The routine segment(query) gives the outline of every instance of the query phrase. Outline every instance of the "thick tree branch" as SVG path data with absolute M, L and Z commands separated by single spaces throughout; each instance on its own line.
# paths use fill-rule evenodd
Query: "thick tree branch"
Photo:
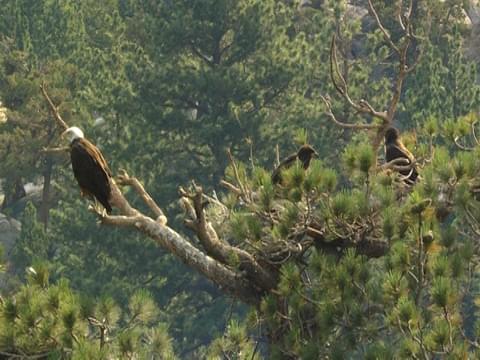
M 120 215 L 114 216 L 99 214 L 101 224 L 120 227 L 132 227 L 142 232 L 154 240 L 162 247 L 182 260 L 185 264 L 201 273 L 216 284 L 224 291 L 231 295 L 236 297 L 249 304 L 258 305 L 260 298 L 260 293 L 251 284 L 248 280 L 244 278 L 238 273 L 229 269 L 195 247 L 183 237 L 167 226 L 163 226 L 151 218 L 141 214 L 133 216 L 128 216 Z
M 232 266 L 237 262 L 239 268 L 245 271 L 250 279 L 254 281 L 258 287 L 264 290 L 269 290 L 275 287 L 278 280 L 277 276 L 261 267 L 252 255 L 246 251 L 233 246 L 224 241 L 221 241 L 211 223 L 207 221 L 204 210 L 203 191 L 201 187 L 196 186 L 193 193 L 189 193 L 181 188 L 180 193 L 186 202 L 193 202 L 186 207 L 194 209 L 195 217 L 185 224 L 194 231 L 208 255 L 223 263 Z

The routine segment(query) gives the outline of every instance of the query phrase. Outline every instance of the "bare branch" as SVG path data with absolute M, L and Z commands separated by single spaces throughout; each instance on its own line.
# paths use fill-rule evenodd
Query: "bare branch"
M 192 201 L 192 205 L 195 213 L 195 218 L 191 219 L 188 226 L 194 231 L 208 255 L 224 264 L 233 265 L 237 262 L 240 269 L 245 270 L 251 279 L 261 288 L 265 290 L 273 289 L 277 282 L 277 278 L 269 272 L 262 268 L 250 253 L 236 247 L 232 246 L 225 241 L 221 241 L 211 223 L 207 221 L 204 210 L 203 195 L 202 187 L 196 186 L 193 193 L 188 193 L 182 189 L 180 190 L 183 197 Z
M 327 109 L 326 113 L 335 124 L 339 126 L 344 128 L 359 129 L 372 129 L 377 128 L 381 125 L 371 124 L 350 124 L 339 121 L 333 113 L 330 101 L 325 97 L 321 95 L 320 96 L 321 98 L 325 104 Z
M 203 253 L 184 238 L 176 232 L 167 226 L 162 226 L 157 222 L 146 216 L 140 214 L 136 216 L 114 216 L 108 215 L 100 217 L 102 224 L 113 226 L 126 227 L 132 227 L 144 233 L 149 237 L 155 240 L 159 245 L 178 257 L 186 264 L 192 268 L 200 272 L 228 293 L 241 299 L 247 303 L 254 304 L 258 304 L 260 294 L 249 282 L 236 272 L 227 268 L 214 259 Z
M 382 141 L 385 131 L 392 123 L 401 97 L 404 81 L 407 75 L 414 70 L 420 61 L 423 53 L 420 49 L 419 53 L 409 67 L 407 60 L 409 49 L 413 41 L 418 38 L 414 33 L 411 18 L 413 14 L 413 0 L 409 1 L 407 12 L 403 15 L 401 2 L 398 3 L 398 21 L 404 33 L 403 40 L 397 44 L 393 40 L 389 32 L 380 19 L 377 11 L 373 5 L 372 0 L 368 0 L 369 11 L 374 18 L 377 25 L 381 32 L 386 43 L 398 56 L 398 68 L 396 76 L 393 80 L 393 88 L 391 97 L 387 111 L 376 111 L 371 104 L 364 100 L 361 100 L 357 102 L 353 101 L 348 91 L 348 85 L 339 68 L 336 46 L 336 35 L 332 37 L 330 52 L 330 75 L 332 83 L 337 91 L 345 100 L 347 105 L 354 109 L 359 113 L 364 113 L 381 120 L 381 124 L 377 125 L 353 124 L 349 124 L 339 121 L 335 116 L 331 108 L 330 101 L 323 97 L 322 99 L 327 107 L 327 114 L 334 123 L 344 128 L 361 129 L 378 129 L 372 139 L 372 147 L 376 153 Z
M 226 182 L 228 181 L 222 179 L 221 181 L 220 179 L 220 185 L 221 185 L 238 196 L 241 196 L 242 194 L 242 193 L 241 189 L 237 187 L 229 182 Z
M 54 118 L 62 129 L 65 130 L 69 127 L 68 126 L 62 118 L 58 111 L 57 107 L 54 105 L 46 90 L 46 86 L 43 82 L 40 86 L 42 93 L 46 100 L 54 117 Z
M 156 221 L 163 225 L 167 225 L 167 219 L 163 212 L 157 204 L 152 198 L 145 190 L 143 186 L 138 179 L 129 176 L 127 172 L 123 169 L 120 169 L 119 172 L 120 173 L 117 177 L 117 181 L 119 185 L 124 185 L 132 187 L 147 205 L 152 211 L 156 217 Z
M 368 0 L 368 3 L 370 11 L 374 17 L 376 21 L 377 25 L 381 31 L 383 35 L 385 40 L 388 44 L 396 53 L 400 55 L 400 50 L 395 44 L 391 38 L 391 37 L 388 31 L 383 25 L 380 19 L 376 10 L 373 5 L 371 0 Z
M 476 144 L 476 145 L 480 145 L 480 142 L 478 138 L 476 133 L 475 126 L 478 123 L 475 121 L 473 122 L 472 122 L 471 126 L 471 130 L 473 138 Z
M 393 160 L 378 167 L 379 170 L 384 170 L 391 169 L 399 172 L 402 171 L 407 171 L 411 170 L 415 166 L 415 162 L 410 162 L 410 160 L 405 158 L 398 158 Z
M 120 211 L 120 215 L 107 215 L 94 208 L 90 210 L 95 212 L 102 224 L 111 226 L 132 228 L 143 233 L 154 240 L 162 247 L 177 257 L 193 269 L 198 271 L 219 286 L 222 290 L 248 304 L 259 305 L 262 293 L 269 289 L 257 285 L 241 273 L 229 268 L 220 262 L 214 259 L 195 247 L 186 239 L 166 225 L 166 219 L 161 210 L 145 190 L 138 180 L 123 172 L 119 178 L 119 182 L 133 187 L 156 215 L 156 220 L 145 215 L 130 205 L 113 179 L 109 179 L 111 188 L 110 201 L 111 205 Z M 58 126 L 64 129 L 69 126 L 64 122 L 47 94 L 44 86 L 42 84 L 42 91 L 54 114 Z M 259 275 L 260 278 L 268 272 L 258 267 L 264 272 Z M 271 287 L 275 286 L 276 282 L 268 284 Z M 210 230 L 205 221 L 205 229 Z M 250 270 L 250 274 L 255 273 Z M 209 231 L 208 235 L 212 236 Z
M 47 147 L 42 148 L 41 153 L 48 154 L 63 154 L 68 153 L 70 148 L 67 146 L 63 146 L 65 147 L 61 147 L 45 148 Z
M 251 200 L 247 192 L 247 190 L 241 179 L 240 180 L 239 171 L 237 165 L 233 156 L 230 149 L 227 149 L 227 154 L 232 165 L 232 166 L 234 173 L 235 178 L 239 187 L 241 191 L 241 195 L 246 202 L 250 202 Z
M 472 151 L 475 149 L 472 147 L 468 147 L 464 145 L 463 145 L 459 142 L 459 138 L 458 136 L 453 139 L 454 140 L 454 144 L 460 149 L 464 151 Z
M 348 92 L 348 86 L 339 68 L 337 56 L 336 43 L 336 39 L 335 34 L 332 38 L 330 53 L 330 76 L 333 84 L 338 93 L 346 100 L 350 107 L 354 108 L 357 112 L 362 113 L 368 114 L 372 116 L 380 119 L 384 122 L 388 122 L 388 117 L 386 112 L 376 111 L 366 100 L 362 100 L 358 103 L 354 102 L 350 96 Z M 336 77 L 338 77 L 341 84 L 337 83 Z

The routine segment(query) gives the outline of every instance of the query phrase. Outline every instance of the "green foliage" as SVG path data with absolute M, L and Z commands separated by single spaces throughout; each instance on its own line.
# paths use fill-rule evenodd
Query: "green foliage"
M 480 91 L 476 81 L 478 67 L 463 54 L 467 37 L 462 1 L 426 1 L 415 5 L 413 24 L 417 37 L 407 63 L 420 48 L 424 56 L 413 74 L 407 76 L 394 122 L 401 128 L 415 128 L 417 142 L 408 144 L 419 164 L 420 180 L 412 190 L 398 183 L 394 173 L 379 173 L 376 167 L 381 161 L 364 132 L 333 127 L 318 96 L 333 92 L 329 72 L 329 45 L 333 32 L 341 32 L 338 45 L 344 61 L 339 65 L 353 100 L 366 99 L 377 109 L 388 109 L 392 76 L 397 69 L 396 56 L 385 43 L 382 31 L 371 28 L 372 16 L 358 17 L 343 2 L 327 1 L 298 6 L 297 2 L 265 0 L 145 1 L 0 1 L 3 10 L 0 25 L 0 101 L 7 109 L 7 120 L 0 120 L 0 176 L 6 210 L 12 214 L 26 182 L 42 183 L 44 195 L 24 207 L 20 201 L 22 230 L 9 260 L 10 269 L 26 283 L 2 297 L 0 323 L 0 350 L 23 356 L 45 354 L 53 358 L 70 357 L 74 359 L 138 358 L 167 359 L 178 357 L 254 359 L 259 358 L 478 358 L 471 346 L 479 341 L 472 328 L 479 308 L 475 302 L 478 262 L 480 152 L 476 135 Z M 244 307 L 231 304 L 216 287 L 184 266 L 141 234 L 98 226 L 86 207 L 64 157 L 42 152 L 42 148 L 62 145 L 38 87 L 43 81 L 68 124 L 83 126 L 88 138 L 100 146 L 115 174 L 122 167 L 141 179 L 153 198 L 166 209 L 173 228 L 182 229 L 174 202 L 177 186 L 194 179 L 209 192 L 214 189 L 226 208 L 208 203 L 207 216 L 221 237 L 250 254 L 265 267 L 278 272 L 278 285 L 262 298 L 260 305 L 243 323 Z M 309 141 L 322 156 L 305 171 L 299 162 L 283 172 L 283 186 L 273 185 L 270 177 L 276 145 L 282 155 Z M 393 41 L 399 41 L 402 33 L 395 4 L 373 1 Z M 332 109 L 346 124 L 368 121 L 350 108 L 347 100 L 332 98 Z M 249 194 L 248 198 L 225 192 L 217 184 L 222 177 Z M 129 190 L 124 190 L 134 205 L 146 211 Z M 243 266 L 236 257 L 229 262 L 233 272 Z M 104 125 L 94 125 L 94 119 L 104 118 Z M 102 335 L 110 339 L 100 347 Z M 234 165 L 227 150 L 236 157 Z
M 257 353 L 256 347 L 247 335 L 245 327 L 241 325 L 233 319 L 229 324 L 225 335 L 220 339 L 213 342 L 208 351 L 207 359 L 215 359 L 223 357 L 227 357 L 233 359 L 261 359 L 260 354 Z
M 20 235 L 16 245 L 13 251 L 13 258 L 17 269 L 20 274 L 24 274 L 27 267 L 32 264 L 38 262 L 46 261 L 49 257 L 51 246 L 49 239 L 45 231 L 44 226 L 37 221 L 37 212 L 35 207 L 30 201 L 26 206 L 22 218 L 22 225 Z M 39 273 L 35 274 L 29 274 L 34 278 L 38 279 L 42 278 L 46 278 Z M 40 271 L 44 271 L 45 266 L 42 266 Z
M 44 286 L 29 282 L 4 299 L 0 307 L 0 346 L 3 351 L 15 356 L 44 356 L 56 358 L 68 356 L 75 359 L 105 359 L 109 356 L 148 356 L 161 359 L 175 359 L 167 328 L 163 325 L 150 326 L 158 311 L 147 292 L 140 292 L 130 298 L 131 314 L 122 314 L 117 306 L 112 300 L 107 298 L 91 302 L 94 309 L 91 313 L 83 311 L 80 298 L 69 286 L 67 281 L 62 280 L 56 284 Z M 105 342 L 107 336 L 109 341 Z

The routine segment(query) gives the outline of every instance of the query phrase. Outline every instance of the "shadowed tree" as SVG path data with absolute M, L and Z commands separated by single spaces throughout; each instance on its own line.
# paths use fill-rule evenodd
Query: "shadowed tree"
M 276 10 L 291 15 L 291 8 L 252 1 L 235 3 L 206 1 L 194 6 L 167 2 L 142 2 L 143 10 L 160 17 L 166 35 L 177 30 L 186 36 L 161 43 L 152 72 L 146 71 L 139 87 L 150 104 L 150 122 L 170 114 L 170 128 L 160 121 L 154 136 L 142 126 L 126 128 L 145 138 L 162 139 L 158 134 L 168 137 L 171 128 L 179 132 L 173 139 L 182 145 L 195 143 L 197 134 L 203 151 L 221 153 L 228 166 L 221 181 L 226 192 L 209 193 L 196 183 L 179 188 L 185 232 L 160 205 L 157 194 L 148 189 L 166 180 L 164 174 L 156 171 L 161 153 L 150 139 L 145 140 L 145 156 L 136 160 L 148 177 L 144 184 L 119 168 L 121 157 L 111 164 L 117 182 L 111 182 L 113 214 L 90 216 L 74 207 L 64 207 L 63 222 L 77 211 L 86 223 L 72 223 L 60 236 L 77 231 L 86 237 L 76 246 L 80 250 L 90 247 L 99 252 L 84 261 L 94 265 L 97 258 L 112 260 L 102 253 L 102 246 L 128 244 L 130 248 L 122 248 L 123 262 L 130 263 L 132 257 L 143 256 L 128 250 L 143 247 L 151 252 L 154 243 L 212 282 L 218 291 L 253 306 L 243 326 L 232 321 L 226 334 L 209 348 L 209 356 L 259 357 L 259 347 L 270 358 L 414 358 L 429 359 L 437 357 L 468 358 L 477 356 L 478 338 L 474 332 L 465 333 L 463 299 L 473 293 L 471 285 L 478 259 L 479 205 L 472 196 L 479 174 L 477 128 L 471 117 L 462 117 L 436 128 L 436 124 L 428 122 L 419 131 L 418 163 L 423 179 L 407 192 L 385 169 L 401 170 L 398 164 L 388 163 L 377 167 L 377 155 L 385 130 L 392 125 L 401 103 L 406 76 L 415 68 L 417 56 L 417 24 L 420 8 L 413 8 L 415 1 L 408 2 L 387 22 L 370 2 L 370 14 L 378 30 L 372 35 L 381 54 L 387 48 L 388 70 L 380 71 L 389 94 L 362 101 L 362 92 L 347 80 L 340 68 L 336 43 L 331 41 L 330 62 L 322 75 L 330 74 L 342 102 L 323 96 L 328 116 L 335 123 L 355 130 L 355 137 L 346 147 L 335 150 L 343 153 L 342 161 L 335 157 L 336 162 L 311 160 L 308 171 L 295 165 L 282 172 L 286 185 L 279 191 L 273 186 L 270 174 L 254 161 L 239 161 L 230 152 L 225 155 L 213 145 L 224 128 L 215 128 L 216 120 L 204 114 L 221 114 L 221 105 L 231 116 L 230 106 L 236 107 L 240 114 L 248 114 L 248 101 L 239 105 L 229 100 L 236 97 L 232 92 L 223 100 L 218 72 L 224 71 L 232 80 L 228 63 L 215 62 L 215 35 L 225 20 L 236 19 L 228 13 L 231 8 L 252 16 L 251 9 L 262 10 L 272 20 Z M 316 81 L 289 82 L 288 92 L 312 97 L 321 91 L 305 89 Z M 194 68 L 183 81 L 168 81 L 175 68 L 174 61 Z M 202 128 L 197 113 L 213 133 L 181 133 L 173 122 Z M 120 339 L 123 357 L 132 354 L 130 344 L 139 337 L 129 331 Z M 98 329 L 98 344 L 105 338 L 106 325 L 97 316 L 91 325 Z M 279 39 L 288 39 L 300 33 L 299 28 L 282 26 Z M 235 117 L 220 117 L 222 125 L 242 131 L 243 120 L 234 125 Z M 193 96 L 193 106 L 198 108 L 195 116 L 179 97 L 184 93 Z M 339 104 L 351 107 L 348 119 L 340 119 L 335 115 Z M 97 245 L 89 232 L 111 234 L 115 242 L 105 238 Z M 215 14 L 212 4 L 219 5 L 219 13 L 226 14 L 218 23 L 208 19 Z M 251 77 L 257 73 L 249 68 L 257 58 L 253 56 L 242 63 Z M 99 230 L 83 225 L 98 219 L 104 226 Z M 150 79 L 157 79 L 163 92 L 156 92 Z M 225 144 L 240 148 L 238 139 L 228 139 Z M 250 336 L 244 325 L 259 331 L 259 336 Z M 115 309 L 111 301 L 103 300 L 102 308 Z M 128 145 L 115 153 L 128 157 Z M 236 36 L 228 31 L 221 37 L 226 41 Z M 432 142 L 432 128 L 438 135 L 439 143 Z M 51 105 L 56 120 L 60 119 L 58 109 Z M 182 312 L 174 303 L 167 310 Z M 301 97 L 283 97 L 293 103 Z M 198 81 L 203 87 L 193 88 L 192 81 Z M 208 97 L 197 89 L 214 92 Z M 71 262 L 82 261 L 70 253 Z M 86 355 L 92 347 L 82 344 Z M 140 244 L 141 238 L 150 238 L 150 242 Z M 216 178 L 224 171 L 220 163 Z M 122 275 L 114 271 L 114 282 Z M 158 31 L 143 36 L 160 36 Z M 245 74 L 235 67 L 238 77 Z M 262 348 L 261 342 L 268 343 L 268 349 Z M 222 50 L 228 54 L 233 45 Z M 33 316 L 21 316 L 26 322 Z M 142 121 L 140 115 L 131 122 Z

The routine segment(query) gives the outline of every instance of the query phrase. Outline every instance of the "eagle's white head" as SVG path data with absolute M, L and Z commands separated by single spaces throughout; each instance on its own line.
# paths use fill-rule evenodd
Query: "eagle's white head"
M 84 137 L 83 131 L 80 128 L 76 127 L 69 127 L 69 128 L 65 130 L 62 134 L 62 137 L 67 136 L 68 139 L 71 144 L 74 140 L 81 138 L 85 138 Z

